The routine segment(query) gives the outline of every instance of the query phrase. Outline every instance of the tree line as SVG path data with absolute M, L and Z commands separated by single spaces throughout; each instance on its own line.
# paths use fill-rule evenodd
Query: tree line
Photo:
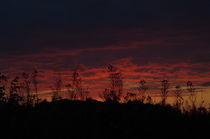
M 0 72 L 0 103 L 9 103 L 15 105 L 19 105 L 34 106 L 42 101 L 38 94 L 39 90 L 38 89 L 39 83 L 38 78 L 39 72 L 35 67 L 31 73 L 22 72 L 21 76 L 15 77 L 9 81 L 8 77 L 4 74 Z M 108 77 L 110 82 L 110 87 L 103 90 L 98 96 L 104 101 L 113 101 L 120 102 L 139 101 L 142 103 L 150 103 L 150 104 L 154 103 L 151 95 L 149 95 L 148 91 L 150 88 L 145 80 L 140 80 L 137 87 L 134 89 L 137 91 L 129 91 L 125 92 L 123 82 L 122 73 L 119 69 L 109 63 L 106 67 L 109 75 Z M 204 101 L 201 102 L 200 106 L 196 106 L 196 88 L 191 81 L 187 81 L 186 84 L 185 89 L 178 85 L 172 90 L 171 83 L 167 80 L 161 80 L 160 83 L 160 89 L 159 93 L 161 100 L 158 104 L 165 105 L 169 105 L 166 103 L 170 91 L 174 97 L 174 107 L 178 110 L 185 109 L 183 105 L 185 101 L 183 95 L 187 94 L 189 102 L 188 109 L 193 110 L 197 110 L 197 108 L 207 111 L 207 110 L 203 105 Z M 82 78 L 78 70 L 72 71 L 72 80 L 69 84 L 64 84 L 61 77 L 57 77 L 54 81 L 50 88 L 51 88 L 52 92 L 52 101 L 57 101 L 63 99 L 62 95 L 64 91 L 67 99 L 72 100 L 80 100 L 84 101 L 88 99 L 92 99 L 90 95 L 90 91 L 84 87 L 83 88 L 82 82 Z

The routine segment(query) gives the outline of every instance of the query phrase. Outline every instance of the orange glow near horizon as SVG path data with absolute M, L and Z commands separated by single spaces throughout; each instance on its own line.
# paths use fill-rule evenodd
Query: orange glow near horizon
M 204 96 L 206 101 L 210 102 L 209 92 L 210 80 L 210 64 L 205 60 L 208 59 L 209 51 L 201 50 L 197 51 L 193 50 L 189 51 L 188 48 L 198 48 L 193 45 L 198 44 L 196 37 L 192 35 L 192 31 L 176 31 L 170 32 L 166 31 L 160 32 L 153 32 L 153 34 L 149 34 L 145 31 L 138 29 L 132 29 L 128 30 L 124 30 L 110 31 L 108 34 L 108 39 L 114 38 L 116 34 L 119 41 L 118 43 L 112 43 L 98 47 L 94 46 L 83 46 L 84 44 L 78 48 L 72 44 L 73 49 L 68 49 L 66 47 L 62 49 L 49 47 L 45 49 L 40 49 L 41 53 L 34 52 L 16 55 L 3 55 L 4 59 L 0 59 L 1 64 L 0 71 L 8 75 L 10 79 L 20 75 L 22 72 L 26 72 L 30 73 L 34 66 L 39 70 L 38 77 L 38 87 L 41 97 L 49 99 L 52 91 L 50 89 L 57 75 L 61 77 L 64 85 L 67 84 L 72 83 L 72 71 L 77 69 L 81 75 L 83 87 L 87 89 L 91 92 L 91 97 L 97 98 L 99 93 L 110 87 L 106 65 L 111 64 L 115 66 L 122 74 L 124 93 L 134 90 L 140 80 L 145 80 L 150 88 L 149 92 L 158 92 L 161 80 L 168 80 L 170 83 L 170 87 L 173 88 L 177 85 L 184 87 L 187 81 L 192 81 L 194 85 L 205 90 Z M 105 36 L 99 32 L 91 34 L 90 32 L 85 33 L 83 32 L 81 36 L 86 37 L 91 36 L 95 39 L 96 38 L 103 40 Z M 182 47 L 180 40 L 184 40 L 188 44 L 187 48 Z M 204 60 L 197 57 L 205 55 Z M 76 38 L 80 41 L 80 35 L 77 34 Z M 142 40 L 138 36 L 146 36 Z M 157 36 L 160 35 L 157 39 L 153 36 Z M 70 48 L 71 44 L 64 44 L 69 46 Z M 195 42 L 191 41 L 194 37 Z
M 193 73 L 190 69 L 198 66 L 205 66 L 200 64 L 192 64 L 184 63 L 163 65 L 154 63 L 155 64 L 142 65 L 138 65 L 132 62 L 132 58 L 124 58 L 113 62 L 116 66 L 123 76 L 124 88 L 124 95 L 129 91 L 136 93 L 138 92 L 133 88 L 137 87 L 137 82 L 143 79 L 147 81 L 147 86 L 151 89 L 147 90 L 157 103 L 159 100 L 158 94 L 160 90 L 159 89 L 161 80 L 165 79 L 169 80 L 170 84 L 171 90 L 177 85 L 181 85 L 184 89 L 188 80 L 192 81 L 196 88 L 201 88 L 203 92 L 198 93 L 198 104 L 201 103 L 201 93 L 205 102 L 205 106 L 209 106 L 210 96 L 210 87 L 201 86 L 201 84 L 210 81 L 210 73 L 200 74 L 191 74 Z M 82 84 L 84 88 L 88 88 L 91 97 L 95 99 L 100 100 L 98 96 L 105 88 L 109 88 L 110 82 L 108 78 L 109 75 L 107 71 L 105 66 L 103 67 L 93 67 L 91 68 L 81 64 L 79 73 L 80 72 L 82 80 Z M 52 91 L 49 86 L 51 86 L 55 77 L 59 75 L 62 79 L 64 85 L 72 82 L 72 71 L 65 71 L 57 72 L 50 70 L 40 70 L 40 74 L 38 79 L 40 83 L 39 84 L 39 89 L 40 97 L 44 99 L 51 100 Z M 168 102 L 173 105 L 173 97 L 172 91 L 170 92 Z M 184 95 L 187 101 L 187 94 Z M 175 68 L 177 72 L 173 72 Z M 206 67 L 210 65 L 205 65 Z

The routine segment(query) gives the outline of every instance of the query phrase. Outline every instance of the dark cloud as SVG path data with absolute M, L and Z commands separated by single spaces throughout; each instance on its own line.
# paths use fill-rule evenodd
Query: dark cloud
M 202 27 L 205 29 L 209 28 L 210 16 L 210 7 L 209 9 L 210 2 L 207 0 L 200 1 L 194 0 L 179 0 L 175 1 L 161 0 L 147 0 L 142 1 L 136 0 L 72 0 L 49 0 L 23 0 L 19 1 L 15 0 L 9 0 L 5 1 L 1 1 L 0 4 L 1 17 L 0 22 L 0 29 L 1 51 L 12 52 L 39 52 L 49 48 L 61 48 L 74 49 L 78 48 L 101 47 L 115 43 L 119 43 L 119 39 L 123 39 L 112 35 L 116 32 L 132 29 L 143 29 L 145 33 L 151 34 L 150 37 L 160 37 L 153 34 L 154 30 L 161 32 L 166 30 L 173 31 L 185 29 L 194 30 Z M 104 30 L 113 30 L 109 33 L 105 33 Z M 206 36 L 210 34 L 202 32 L 201 33 Z M 122 38 L 125 40 L 132 41 L 131 39 Z M 130 36 L 135 38 L 135 35 L 130 34 Z
M 50 73 L 53 75 L 54 71 L 59 71 L 66 75 L 70 75 L 69 71 L 77 65 L 81 64 L 85 67 L 95 69 L 90 75 L 94 73 L 93 79 L 98 79 L 98 74 L 94 74 L 102 67 L 108 63 L 116 62 L 116 65 L 125 64 L 124 70 L 130 69 L 128 79 L 131 77 L 137 80 L 143 75 L 150 80 L 155 79 L 159 80 L 166 77 L 180 81 L 190 80 L 197 81 L 200 83 L 209 81 L 209 63 L 210 43 L 209 39 L 210 33 L 210 0 L 178 0 L 174 1 L 164 0 L 2 0 L 0 3 L 0 61 L 1 65 L 0 70 L 8 72 L 13 71 L 29 70 L 36 66 L 46 72 L 46 74 Z M 42 82 L 46 82 L 49 79 L 43 79 Z M 99 76 L 105 78 L 101 72 Z M 130 61 L 126 59 L 133 59 Z

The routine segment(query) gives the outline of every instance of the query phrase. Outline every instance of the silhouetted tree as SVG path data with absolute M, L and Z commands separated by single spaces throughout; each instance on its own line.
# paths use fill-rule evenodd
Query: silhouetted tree
M 24 101 L 24 97 L 22 96 L 20 96 L 20 94 L 21 86 L 19 81 L 19 77 L 16 77 L 11 81 L 10 86 L 10 92 L 8 93 L 10 93 L 8 102 L 15 105 L 18 105 L 21 100 L 23 102 Z
M 53 86 L 50 88 L 53 90 L 52 101 L 57 101 L 61 99 L 62 97 L 60 95 L 62 91 L 62 88 L 63 82 L 61 78 L 62 77 L 58 77 L 56 78 L 55 78 Z
M 86 98 L 88 98 L 89 93 L 86 88 L 85 90 L 82 85 L 82 79 L 79 72 L 77 71 L 79 70 L 75 70 L 72 74 L 73 79 L 72 82 L 73 87 L 76 93 L 76 95 L 78 98 L 78 99 L 82 100 L 86 100 Z
M 6 96 L 5 98 L 6 92 L 6 88 L 7 80 L 8 80 L 7 76 L 6 76 L 1 73 L 0 74 L 0 101 L 2 102 L 6 102 Z
M 148 89 L 148 87 L 146 85 L 146 81 L 145 80 L 141 80 L 139 83 L 139 87 L 137 88 L 139 93 L 141 103 L 142 102 L 144 102 L 146 98 L 146 92 Z
M 180 86 L 176 86 L 174 91 L 174 95 L 176 100 L 175 101 L 175 106 L 178 111 L 181 107 L 184 101 L 184 100 L 182 96 L 183 90 Z
M 123 83 L 122 76 L 121 72 L 117 71 L 117 69 L 112 65 L 110 63 L 107 67 L 109 73 L 109 77 L 111 82 L 111 87 L 110 92 L 109 96 L 110 95 L 112 100 L 116 101 L 120 101 L 121 95 L 122 97 L 123 89 Z
M 35 95 L 31 94 L 31 78 L 29 73 L 23 72 L 22 75 L 23 80 L 22 84 L 21 88 L 22 86 L 22 88 L 26 93 L 26 102 L 27 106 L 32 105 L 33 105 L 33 102 L 35 98 Z
M 192 107 L 192 109 L 194 109 L 195 111 L 196 107 L 195 105 L 196 101 L 196 88 L 194 87 L 192 82 L 190 81 L 188 81 L 187 84 L 187 89 L 189 93 L 189 99 L 191 103 Z
M 38 96 L 38 83 L 37 79 L 38 75 L 38 70 L 35 68 L 34 68 L 32 73 L 31 78 L 33 85 L 35 93 L 34 98 L 35 96 L 35 103 L 38 104 L 40 100 Z
M 104 91 L 100 97 L 109 102 L 101 102 L 92 99 L 88 99 L 86 94 L 89 94 L 89 90 L 82 87 L 81 83 L 81 79 L 78 74 L 74 72 L 73 80 L 71 84 L 67 84 L 65 90 L 63 87 L 63 82 L 61 78 L 56 78 L 53 85 L 53 100 L 57 102 L 48 102 L 45 100 L 32 107 L 27 108 L 20 105 L 22 100 L 21 93 L 26 93 L 26 97 L 31 95 L 32 90 L 30 87 L 33 83 L 33 75 L 24 74 L 20 77 L 22 78 L 16 77 L 11 81 L 10 86 L 7 85 L 8 80 L 6 76 L 0 73 L 0 93 L 3 94 L 0 99 L 5 95 L 5 88 L 9 88 L 9 99 L 4 103 L 0 103 L 0 112 L 1 134 L 1 138 L 19 138 L 23 139 L 34 138 L 45 138 L 47 137 L 51 139 L 64 138 L 100 138 L 104 139 L 115 138 L 125 139 L 142 138 L 153 139 L 158 137 L 163 138 L 168 138 L 172 135 L 176 138 L 180 138 L 184 137 L 191 138 L 207 138 L 208 132 L 210 124 L 210 114 L 205 107 L 196 108 L 195 111 L 178 111 L 169 105 L 165 105 L 170 88 L 168 80 L 163 80 L 161 86 L 162 105 L 146 104 L 136 101 L 137 95 L 130 90 L 125 96 L 124 99 L 129 103 L 115 103 L 121 99 L 117 98 L 115 90 L 120 88 L 116 82 L 123 79 L 120 77 L 110 75 L 112 86 Z M 183 102 L 182 93 L 184 91 L 180 86 L 176 86 L 173 92 L 176 99 L 176 107 L 179 108 L 182 100 Z M 77 100 L 77 91 L 82 90 L 82 97 L 78 95 L 78 98 L 86 101 L 70 101 L 66 99 L 60 99 L 61 92 L 67 90 L 70 100 Z M 192 82 L 187 82 L 187 91 L 191 93 L 196 93 L 195 88 L 192 84 Z M 147 89 L 144 80 L 140 83 L 141 91 L 141 95 L 144 96 Z M 110 69 L 114 74 L 119 72 L 116 70 Z M 147 97 L 146 97 L 148 103 L 152 98 Z M 135 87 L 133 91 L 137 91 Z M 7 131 L 11 133 L 9 135 Z
M 161 96 L 162 100 L 161 101 L 162 105 L 165 105 L 166 104 L 166 100 L 168 96 L 169 90 L 169 84 L 168 80 L 162 80 L 161 83 Z

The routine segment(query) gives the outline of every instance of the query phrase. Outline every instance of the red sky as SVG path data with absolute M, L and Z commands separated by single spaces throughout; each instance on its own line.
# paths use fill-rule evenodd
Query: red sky
M 161 80 L 166 79 L 171 82 L 171 87 L 178 85 L 184 86 L 188 80 L 192 81 L 197 86 L 204 88 L 210 86 L 210 43 L 209 39 L 210 25 L 210 18 L 209 1 L 196 2 L 196 0 L 186 1 L 179 0 L 172 2 L 162 0 L 141 1 L 134 0 L 130 1 L 125 0 L 121 1 L 115 0 L 99 1 L 95 0 L 85 1 L 86 0 L 68 1 L 64 0 L 58 1 L 45 1 L 24 0 L 20 2 L 12 1 L 2 1 L 3 7 L 0 8 L 2 15 L 0 21 L 0 49 L 0 71 L 9 75 L 11 79 L 14 75 L 20 75 L 22 71 L 30 72 L 35 67 L 40 71 L 39 76 L 39 90 L 42 92 L 48 90 L 52 84 L 53 79 L 56 74 L 60 74 L 67 84 L 71 79 L 71 73 L 78 66 L 84 82 L 84 86 L 89 88 L 93 96 L 102 91 L 108 84 L 107 76 L 105 65 L 109 64 L 113 64 L 122 72 L 125 88 L 128 90 L 137 84 L 135 83 L 142 79 L 147 80 L 148 84 L 152 89 L 157 90 Z

